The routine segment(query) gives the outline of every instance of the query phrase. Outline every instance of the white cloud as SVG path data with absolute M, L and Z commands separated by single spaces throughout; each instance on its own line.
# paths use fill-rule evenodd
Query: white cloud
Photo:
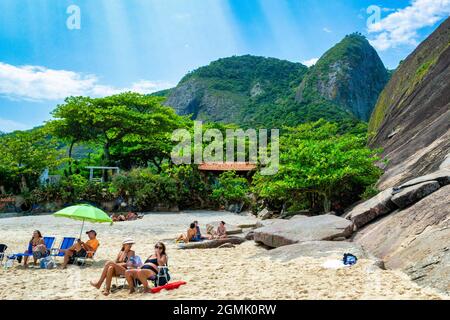
M 314 58 L 300 62 L 303 64 L 308 67 L 310 67 L 316 64 L 319 59 L 320 58 Z
M 323 31 L 327 33 L 332 33 L 332 30 L 328 29 L 330 28 L 325 27 L 324 26 Z
M 28 128 L 26 125 L 12 120 L 4 119 L 0 118 L 0 132 L 10 132 L 18 130 L 24 130 Z
M 440 20 L 450 15 L 450 0 L 412 0 L 411 4 L 390 14 L 376 23 L 369 25 L 368 32 L 375 35 L 370 41 L 375 48 L 381 51 L 402 45 L 411 45 L 415 46 L 419 43 L 417 40 L 419 36 L 418 31 L 422 28 L 433 25 Z
M 127 88 L 121 88 L 100 84 L 97 76 L 89 74 L 83 74 L 72 71 L 60 70 L 54 70 L 39 66 L 16 66 L 0 62 L 0 96 L 6 97 L 15 100 L 41 101 L 46 100 L 61 100 L 68 96 L 77 96 L 81 95 L 97 97 L 109 95 L 127 91 L 132 91 L 142 93 L 150 93 L 171 87 L 170 83 L 162 81 L 154 81 L 142 80 L 132 84 Z

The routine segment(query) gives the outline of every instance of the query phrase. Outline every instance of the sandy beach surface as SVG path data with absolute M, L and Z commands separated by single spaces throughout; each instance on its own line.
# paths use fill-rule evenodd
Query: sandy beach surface
M 70 266 L 65 270 L 54 269 L 50 270 L 33 268 L 25 269 L 16 264 L 13 268 L 6 270 L 0 269 L 0 299 L 202 299 L 416 299 L 449 299 L 433 290 L 422 288 L 409 279 L 407 275 L 397 270 L 383 270 L 373 267 L 371 261 L 361 260 L 353 267 L 340 269 L 325 269 L 322 264 L 333 257 L 320 259 L 302 258 L 288 262 L 273 261 L 266 257 L 255 257 L 266 249 L 250 241 L 234 248 L 194 250 L 179 250 L 173 240 L 176 234 L 185 231 L 187 224 L 196 219 L 203 225 L 212 221 L 223 220 L 230 224 L 248 224 L 257 222 L 254 217 L 246 215 L 238 215 L 225 212 L 192 211 L 179 213 L 163 213 L 147 214 L 142 220 L 117 223 L 113 225 L 85 223 L 85 231 L 93 227 L 98 233 L 100 244 L 94 265 L 87 267 Z M 115 258 L 121 247 L 121 241 L 127 237 L 132 237 L 136 241 L 135 252 L 144 259 L 153 252 L 155 242 L 161 240 L 167 244 L 172 281 L 183 280 L 188 283 L 178 289 L 154 294 L 137 293 L 130 295 L 126 289 L 119 290 L 106 297 L 98 290 L 89 285 L 89 281 L 98 279 L 105 261 Z M 0 242 L 8 245 L 8 252 L 24 252 L 33 230 L 38 229 L 46 236 L 57 236 L 57 246 L 64 235 L 77 237 L 81 226 L 81 222 L 45 215 L 24 217 L 0 219 Z

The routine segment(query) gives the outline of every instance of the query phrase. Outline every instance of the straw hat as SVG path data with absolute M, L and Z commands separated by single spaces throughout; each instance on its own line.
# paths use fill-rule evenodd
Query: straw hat
M 124 245 L 127 244 L 133 244 L 135 243 L 133 239 L 131 238 L 126 238 L 123 242 L 122 244 Z

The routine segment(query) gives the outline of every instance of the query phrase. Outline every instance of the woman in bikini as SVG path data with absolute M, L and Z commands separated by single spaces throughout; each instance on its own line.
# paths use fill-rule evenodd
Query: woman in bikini
M 125 276 L 129 286 L 130 290 L 130 294 L 135 292 L 135 280 L 139 280 L 144 287 L 144 292 L 150 292 L 148 281 L 152 277 L 157 275 L 159 271 L 158 266 L 167 266 L 167 262 L 166 247 L 162 242 L 158 242 L 155 246 L 154 254 L 147 258 L 147 259 L 142 267 L 138 269 L 127 270 L 125 273 Z
M 32 252 L 33 260 L 34 265 L 37 265 L 37 260 L 46 256 L 47 252 L 47 249 L 41 233 L 39 230 L 35 230 L 29 243 L 30 243 Z M 28 256 L 24 256 L 24 266 L 27 267 L 28 263 Z
M 99 280 L 96 282 L 90 282 L 91 285 L 98 289 L 100 289 L 104 281 L 106 280 L 106 285 L 103 294 L 108 295 L 110 294 L 112 278 L 114 277 L 118 277 L 125 274 L 127 267 L 135 255 L 135 251 L 131 250 L 132 246 L 135 242 L 130 238 L 124 240 L 122 244 L 122 248 L 117 257 L 115 261 L 108 261 L 105 265 Z

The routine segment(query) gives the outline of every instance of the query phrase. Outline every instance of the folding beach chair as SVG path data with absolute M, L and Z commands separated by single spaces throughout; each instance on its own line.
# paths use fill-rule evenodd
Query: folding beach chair
M 72 264 L 80 266 L 86 266 L 91 265 L 96 261 L 94 260 L 96 251 L 87 251 L 87 256 L 85 257 L 75 257 Z M 98 251 L 98 248 L 97 249 Z
M 3 261 L 5 256 L 6 248 L 7 250 L 7 245 L 3 244 L 0 244 L 0 266 L 4 265 L 3 264 Z
M 76 238 L 70 237 L 64 237 L 60 244 L 59 248 L 52 248 L 51 251 L 50 256 L 55 258 L 58 257 L 62 257 L 64 256 L 64 252 L 60 252 L 60 250 L 66 250 L 73 246 L 74 242 L 75 242 Z
M 10 260 L 20 260 L 24 257 L 29 257 L 33 256 L 31 243 L 29 243 L 27 250 L 23 253 L 17 253 L 7 257 Z M 44 242 L 48 252 L 50 253 L 51 248 L 52 248 L 55 241 L 55 237 L 44 237 Z

